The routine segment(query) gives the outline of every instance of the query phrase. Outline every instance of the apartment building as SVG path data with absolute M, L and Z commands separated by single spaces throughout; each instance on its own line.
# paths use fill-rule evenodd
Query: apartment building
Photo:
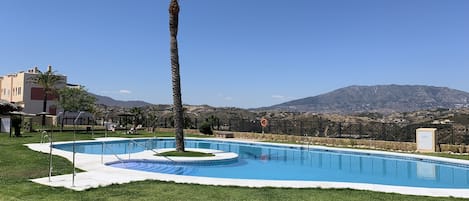
M 17 73 L 0 76 L 0 99 L 5 101 L 12 102 L 22 107 L 23 107 L 23 112 L 35 114 L 42 112 L 43 108 L 44 92 L 43 88 L 32 81 L 34 77 L 38 75 L 39 69 L 36 67 L 25 71 L 21 71 Z M 48 95 L 47 107 L 46 112 L 53 114 L 57 114 L 57 110 L 58 104 L 56 95 Z M 64 81 L 54 87 L 58 89 L 65 87 L 67 82 L 67 77 L 64 75 L 59 75 L 62 79 Z M 47 70 L 53 70 L 50 65 Z

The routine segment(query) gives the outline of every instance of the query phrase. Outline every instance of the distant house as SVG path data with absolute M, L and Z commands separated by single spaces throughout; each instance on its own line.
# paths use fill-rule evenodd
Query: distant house
M 16 73 L 0 76 L 0 99 L 3 100 L 14 103 L 24 108 L 22 112 L 36 114 L 42 112 L 43 108 L 43 103 L 44 91 L 42 87 L 36 84 L 31 81 L 34 77 L 38 75 L 39 71 L 37 67 L 25 71 L 21 71 Z M 58 104 L 56 95 L 49 95 L 47 103 L 47 112 L 54 115 L 58 113 Z M 62 78 L 63 82 L 55 86 L 58 89 L 62 88 L 66 86 L 67 77 L 64 75 L 57 75 Z
M 434 124 L 442 124 L 447 125 L 445 124 L 450 124 L 454 123 L 454 122 L 448 119 L 444 119 L 446 120 L 435 120 L 431 123 Z

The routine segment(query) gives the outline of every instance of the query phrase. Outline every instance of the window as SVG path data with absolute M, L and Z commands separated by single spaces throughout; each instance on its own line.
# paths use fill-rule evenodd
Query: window
M 21 95 L 21 87 L 18 87 L 18 95 Z

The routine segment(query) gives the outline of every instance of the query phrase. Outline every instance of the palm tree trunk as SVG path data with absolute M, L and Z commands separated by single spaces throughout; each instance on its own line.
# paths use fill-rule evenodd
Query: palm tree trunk
M 179 6 L 177 0 L 171 0 L 169 8 L 169 14 L 170 36 L 170 46 L 171 60 L 172 82 L 173 96 L 173 100 L 174 108 L 173 106 L 174 115 L 174 119 L 176 139 L 176 151 L 181 152 L 185 152 L 184 144 L 183 121 L 183 116 L 182 101 L 180 79 L 179 61 L 177 40 L 178 24 Z
M 44 93 L 43 108 L 43 113 L 45 113 L 46 112 L 47 104 L 48 95 L 47 94 L 44 89 Z M 42 115 L 42 126 L 45 126 L 46 119 L 45 115 Z

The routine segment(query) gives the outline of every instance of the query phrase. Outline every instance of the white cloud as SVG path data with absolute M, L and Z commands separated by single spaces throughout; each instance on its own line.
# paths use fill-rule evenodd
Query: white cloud
M 110 94 L 114 92 L 109 91 L 102 91 L 99 93 L 104 94 Z
M 226 101 L 229 101 L 233 100 L 233 97 L 224 95 L 225 94 L 219 93 L 218 92 L 217 96 Z
M 126 89 L 120 89 L 122 90 L 109 91 L 107 90 L 99 92 L 102 94 L 130 94 L 133 92 L 131 91 Z
M 272 95 L 272 98 L 275 99 L 285 99 L 286 97 L 282 95 Z
M 283 101 L 295 99 L 295 97 L 280 95 L 272 95 L 271 97 L 274 99 Z
M 123 94 L 131 94 L 132 92 L 130 90 L 122 89 L 118 91 L 120 92 L 118 93 Z

